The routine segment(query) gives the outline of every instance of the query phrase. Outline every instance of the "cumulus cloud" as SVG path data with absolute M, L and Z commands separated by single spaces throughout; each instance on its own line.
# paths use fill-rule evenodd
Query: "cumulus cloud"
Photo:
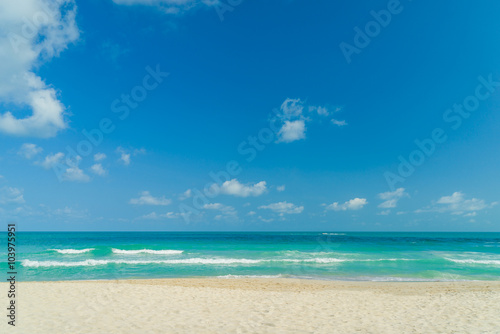
M 67 168 L 63 175 L 63 180 L 67 181 L 80 182 L 86 182 L 90 181 L 90 177 L 84 173 L 84 171 L 77 166 L 75 166 Z
M 144 191 L 140 193 L 139 192 L 140 196 L 139 198 L 132 199 L 128 202 L 131 204 L 138 205 L 146 205 L 165 206 L 171 204 L 171 200 L 165 198 L 164 196 L 160 197 L 153 197 L 150 193 L 149 191 Z
M 48 154 L 42 162 L 37 162 L 39 165 L 46 169 L 50 169 L 61 163 L 61 162 L 64 157 L 64 153 L 60 152 L 53 154 Z
M 21 204 L 25 203 L 25 201 L 22 188 L 20 189 L 12 187 L 3 187 L 1 188 L 0 189 L 0 204 Z
M 475 198 L 467 199 L 465 198 L 465 194 L 461 192 L 455 192 L 449 196 L 445 196 L 441 197 L 438 201 L 427 207 L 416 211 L 417 213 L 422 212 L 438 212 L 443 213 L 448 212 L 455 215 L 462 215 L 471 216 L 476 214 L 476 211 L 480 211 L 494 206 L 498 203 L 495 202 L 487 204 L 484 200 Z M 467 215 L 471 213 L 471 215 Z
M 116 151 L 116 152 L 120 154 L 120 158 L 118 160 L 127 166 L 130 165 L 131 159 L 131 154 L 124 150 L 123 148 L 119 147 L 118 147 Z
M 247 197 L 252 196 L 254 197 L 259 196 L 266 192 L 267 188 L 266 181 L 262 181 L 254 184 L 244 184 L 240 183 L 237 179 L 233 179 L 229 181 L 226 181 L 220 186 L 214 184 L 213 187 L 218 189 L 222 194 L 230 195 L 240 197 Z
M 305 102 L 300 99 L 295 99 L 287 98 L 282 104 L 273 119 L 275 123 L 279 124 L 276 143 L 289 143 L 300 140 L 306 139 L 306 130 L 307 132 L 306 122 L 314 121 L 315 119 L 326 117 L 343 109 L 339 107 L 334 108 L 331 112 L 326 106 L 311 106 L 307 107 L 308 113 L 303 113 L 306 107 Z M 332 123 L 338 126 L 344 126 L 348 124 L 345 120 L 330 119 Z
M 340 211 L 355 210 L 359 210 L 363 208 L 368 202 L 365 198 L 354 198 L 342 204 L 335 202 L 331 204 L 326 207 L 327 210 Z
M 53 169 L 60 181 L 81 182 L 86 182 L 90 181 L 90 177 L 81 169 L 80 170 L 79 165 L 82 160 L 81 156 L 77 156 L 70 164 L 63 164 L 63 160 L 65 157 L 64 153 L 58 152 L 59 153 L 49 154 L 41 161 L 36 161 L 35 164 L 40 166 L 46 169 Z
M 282 104 L 277 115 L 277 117 L 282 124 L 280 129 L 277 135 L 278 137 L 276 142 L 280 143 L 281 142 L 289 143 L 301 139 L 305 139 L 306 135 L 305 117 L 303 115 L 304 103 L 299 99 L 293 99 L 287 98 Z
M 106 171 L 103 167 L 102 164 L 98 163 L 91 166 L 91 171 L 97 175 L 102 176 L 106 175 L 107 172 Z
M 409 197 L 408 193 L 406 193 L 404 188 L 399 188 L 396 190 L 391 192 L 391 191 L 386 192 L 378 194 L 378 197 L 385 201 L 378 205 L 379 209 L 380 208 L 388 209 L 396 207 L 399 200 L 404 197 Z
M 305 131 L 306 133 L 305 121 L 303 120 L 290 121 L 286 120 L 278 133 L 278 138 L 277 142 L 283 142 L 288 143 L 306 138 Z
M 284 202 L 279 202 L 270 204 L 268 205 L 260 206 L 259 209 L 268 209 L 281 214 L 297 214 L 301 213 L 304 209 L 304 207 L 302 206 L 296 206 L 295 204 L 286 202 L 287 201 L 282 201 Z
M 46 84 L 34 71 L 41 64 L 60 54 L 71 43 L 77 40 L 80 35 L 75 21 L 76 7 L 73 0 L 27 0 L 21 5 L 14 1 L 0 1 L 0 63 L 0 102 L 20 110 L 27 108 L 32 112 L 27 116 L 23 116 L 24 111 L 17 112 L 13 110 L 5 110 L 0 113 L 0 132 L 16 136 L 51 137 L 56 136 L 57 132 L 68 127 L 65 118 L 65 108 L 58 98 L 56 89 Z
M 83 170 L 79 168 L 79 165 L 82 160 L 81 156 L 76 156 L 75 160 L 69 165 L 63 164 L 63 160 L 65 157 L 64 153 L 60 152 L 56 153 L 47 155 L 44 160 L 35 162 L 35 164 L 40 166 L 46 169 L 51 169 L 55 171 L 60 181 L 81 182 L 86 182 L 90 181 L 90 178 Z
M 282 186 L 278 186 L 277 189 L 276 187 L 277 191 L 281 192 L 284 191 L 286 186 L 284 185 L 280 185 Z
M 18 152 L 18 155 L 20 155 L 27 159 L 30 159 L 37 155 L 43 151 L 43 149 L 34 144 L 30 143 L 27 143 L 23 144 Z

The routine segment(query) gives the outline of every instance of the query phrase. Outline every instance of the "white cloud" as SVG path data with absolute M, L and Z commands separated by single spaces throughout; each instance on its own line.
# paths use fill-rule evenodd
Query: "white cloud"
M 278 186 L 277 189 L 276 187 L 277 191 L 281 192 L 285 190 L 285 185 L 280 185 L 282 186 Z
M 82 169 L 81 170 L 78 166 L 75 166 L 67 168 L 63 175 L 63 180 L 67 181 L 82 182 L 86 182 L 90 181 L 90 177 L 84 173 Z
M 190 189 L 186 190 L 183 194 L 182 193 L 179 197 L 180 200 L 184 200 L 189 198 L 192 197 L 192 191 L 193 190 Z
M 126 152 L 123 148 L 119 147 L 118 147 L 116 151 L 116 152 L 120 154 L 120 156 L 119 161 L 123 163 L 123 164 L 127 166 L 130 165 L 131 159 L 131 154 Z
M 354 198 L 342 204 L 335 202 L 331 204 L 326 207 L 327 210 L 341 211 L 352 210 L 357 210 L 361 209 L 368 203 L 366 199 L 364 198 Z
M 61 161 L 64 157 L 64 153 L 60 152 L 53 154 L 48 154 L 42 162 L 38 162 L 35 164 L 38 164 L 42 166 L 42 167 L 46 169 L 50 169 L 57 165 L 61 163 Z
M 322 106 L 310 106 L 309 108 L 309 112 L 315 112 L 319 115 L 321 116 L 325 116 L 325 117 L 330 115 L 333 113 L 342 111 L 343 108 L 338 106 L 334 107 L 327 107 L 329 108 Z
M 113 2 L 119 5 L 141 5 L 154 6 L 158 8 L 165 13 L 170 14 L 180 14 L 192 9 L 199 7 L 206 6 L 213 6 L 219 4 L 219 0 L 113 0 Z
M 303 120 L 290 121 L 286 120 L 278 133 L 278 138 L 277 142 L 283 142 L 287 143 L 306 138 L 305 132 L 306 130 L 305 121 Z
M 282 104 L 280 108 L 280 114 L 278 114 L 281 118 L 289 120 L 295 118 L 302 116 L 304 106 L 303 102 L 299 99 L 293 99 L 287 98 Z
M 255 211 L 251 211 L 247 213 L 247 215 L 252 216 L 256 214 L 256 212 Z
M 117 160 L 127 166 L 130 165 L 131 161 L 131 156 L 135 156 L 139 154 L 145 154 L 146 152 L 147 151 L 143 148 L 139 149 L 133 149 L 132 152 L 123 148 L 124 147 L 118 147 L 116 150 L 117 153 L 120 154 L 120 158 Z
M 455 192 L 450 196 L 444 196 L 440 198 L 437 202 L 438 206 L 438 210 L 443 211 L 448 211 L 454 214 L 461 214 L 467 211 L 477 211 L 482 210 L 488 207 L 484 200 L 479 199 L 475 198 L 469 199 L 465 199 L 465 195 L 461 192 Z
M 219 220 L 221 219 L 232 220 L 237 219 L 237 212 L 235 208 L 231 206 L 227 206 L 220 203 L 210 203 L 204 205 L 203 208 L 209 210 L 215 210 L 221 212 L 221 215 L 216 216 L 215 219 Z
M 91 166 L 91 171 L 97 175 L 102 176 L 106 175 L 107 172 L 106 171 L 103 167 L 102 164 L 98 163 Z
M 61 162 L 65 156 L 62 152 L 47 155 L 43 161 L 38 161 L 34 163 L 46 169 L 54 169 L 58 175 L 61 181 L 86 182 L 90 181 L 90 177 L 81 169 L 79 168 L 79 164 L 82 160 L 81 156 L 76 156 L 75 160 L 69 168 Z
M 67 123 L 64 118 L 65 108 L 58 98 L 56 90 L 45 83 L 34 71 L 41 64 L 60 54 L 71 43 L 77 40 L 80 35 L 75 21 L 76 7 L 73 0 L 60 0 L 56 1 L 42 0 L 27 0 L 20 6 L 16 1 L 0 1 L 0 63 L 0 102 L 21 109 L 28 107 L 31 111 L 30 115 L 24 117 L 15 115 L 13 111 L 7 111 L 0 115 L 0 132 L 16 136 L 53 137 L 61 130 L 67 128 Z
M 98 153 L 94 155 L 94 161 L 97 162 L 104 160 L 107 157 L 106 154 L 102 153 Z
M 317 112 L 318 115 L 323 116 L 328 116 L 330 114 L 327 108 L 319 106 L 319 107 L 314 106 L 310 106 L 309 108 L 309 112 Z
M 276 143 L 288 143 L 307 138 L 306 137 L 306 122 L 310 122 L 319 117 L 326 117 L 332 114 L 327 107 L 321 106 L 309 106 L 308 109 L 309 113 L 305 116 L 304 113 L 305 103 L 300 99 L 295 99 L 287 98 L 283 103 L 273 119 L 275 121 L 281 126 L 277 134 L 277 138 Z M 345 120 L 340 121 L 332 118 L 331 122 L 339 126 L 344 126 L 348 124 Z M 337 112 L 343 109 L 338 107 L 332 112 Z
M 43 150 L 42 148 L 34 144 L 30 143 L 24 143 L 18 152 L 18 155 L 20 155 L 27 159 L 30 159 L 42 152 Z
M 335 125 L 339 126 L 343 126 L 347 125 L 347 122 L 344 120 L 340 120 L 332 119 L 331 122 Z
M 156 212 L 152 212 L 152 213 L 145 215 L 139 218 L 140 219 L 156 220 L 163 219 L 173 219 L 178 218 L 182 216 L 182 214 L 172 212 L 168 212 L 164 214 L 157 214 Z
M 16 188 L 12 187 L 4 187 L 0 188 L 0 204 L 21 204 L 25 203 L 23 192 L 23 190 L 21 189 Z
M 233 179 L 229 181 L 225 181 L 221 186 L 214 184 L 212 187 L 216 188 L 217 186 L 221 194 L 237 196 L 238 197 L 259 196 L 266 192 L 267 188 L 266 185 L 266 181 L 262 181 L 254 184 L 245 184 L 247 185 L 241 184 L 237 179 Z
M 427 207 L 423 209 L 416 210 L 417 213 L 426 212 L 437 212 L 444 213 L 448 212 L 454 215 L 476 216 L 477 212 L 475 211 L 479 211 L 496 206 L 497 202 L 487 204 L 484 200 L 475 198 L 467 199 L 465 198 L 465 194 L 461 192 L 455 192 L 449 196 L 445 196 L 441 197 L 438 201 Z
M 165 198 L 164 196 L 160 197 L 153 197 L 150 193 L 149 191 L 144 191 L 140 193 L 140 197 L 135 199 L 131 199 L 129 202 L 130 204 L 139 205 L 146 205 L 165 206 L 171 204 L 171 200 Z
M 398 189 L 392 192 L 390 192 L 390 191 L 378 194 L 378 197 L 383 200 L 385 201 L 378 205 L 379 208 L 389 209 L 390 208 L 394 208 L 396 207 L 399 200 L 404 197 L 409 197 L 408 193 L 406 193 L 404 188 L 398 188 Z
M 287 201 L 282 201 L 284 202 L 278 202 L 263 206 L 260 206 L 259 209 L 268 209 L 281 214 L 297 214 L 301 213 L 304 209 L 304 207 L 302 206 L 296 206 L 295 204 L 286 202 Z

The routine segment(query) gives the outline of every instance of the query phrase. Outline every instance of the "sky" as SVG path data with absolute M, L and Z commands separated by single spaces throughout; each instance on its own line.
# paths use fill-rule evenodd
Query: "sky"
M 21 231 L 500 231 L 500 22 L 498 1 L 391 1 L 217 0 L 26 0 L 0 2 L 0 221 L 16 222 Z

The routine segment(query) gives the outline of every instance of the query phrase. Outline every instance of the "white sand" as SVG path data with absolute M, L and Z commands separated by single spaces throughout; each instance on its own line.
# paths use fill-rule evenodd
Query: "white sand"
M 7 305 L 6 293 L 0 292 L 3 312 L 0 333 L 44 334 L 109 333 L 349 333 L 500 333 L 500 282 L 381 283 L 365 282 L 338 282 L 280 279 L 165 279 L 161 280 L 47 282 L 18 283 L 18 316 L 16 329 L 7 326 L 6 310 L 3 305 Z M 7 283 L 0 283 L 0 291 L 7 291 Z

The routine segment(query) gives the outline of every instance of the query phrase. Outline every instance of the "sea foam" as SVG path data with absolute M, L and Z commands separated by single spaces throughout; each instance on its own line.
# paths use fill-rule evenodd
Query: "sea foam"
M 86 249 L 79 249 L 81 250 L 73 249 L 50 249 L 48 250 L 59 252 L 57 253 L 64 254 L 80 254 L 90 252 L 96 248 L 88 248 Z
M 182 254 L 185 251 L 179 250 L 153 250 L 149 249 L 133 250 L 124 250 L 112 248 L 112 252 L 116 254 L 123 254 L 130 255 L 141 254 L 141 253 L 145 254 L 166 255 Z
M 464 259 L 457 259 L 445 258 L 446 260 L 451 261 L 456 263 L 475 264 L 479 264 L 496 265 L 500 265 L 500 260 L 484 260 Z
M 25 267 L 64 267 L 87 266 L 95 266 L 111 264 L 184 264 L 252 264 L 261 262 L 261 260 L 239 259 L 213 259 L 193 258 L 188 259 L 172 260 L 97 260 L 91 259 L 83 261 L 66 262 L 58 261 L 40 261 L 24 260 L 20 263 Z
M 64 267 L 87 266 L 95 266 L 113 264 L 128 264 L 132 265 L 153 264 L 167 264 L 220 265 L 231 265 L 238 264 L 247 265 L 263 263 L 278 262 L 301 263 L 332 264 L 344 262 L 369 261 L 386 261 L 407 260 L 409 259 L 386 259 L 364 260 L 353 260 L 333 258 L 294 259 L 252 259 L 216 258 L 189 258 L 187 259 L 157 260 L 100 260 L 90 259 L 82 261 L 67 262 L 59 261 L 42 261 L 24 260 L 20 263 L 25 267 Z

